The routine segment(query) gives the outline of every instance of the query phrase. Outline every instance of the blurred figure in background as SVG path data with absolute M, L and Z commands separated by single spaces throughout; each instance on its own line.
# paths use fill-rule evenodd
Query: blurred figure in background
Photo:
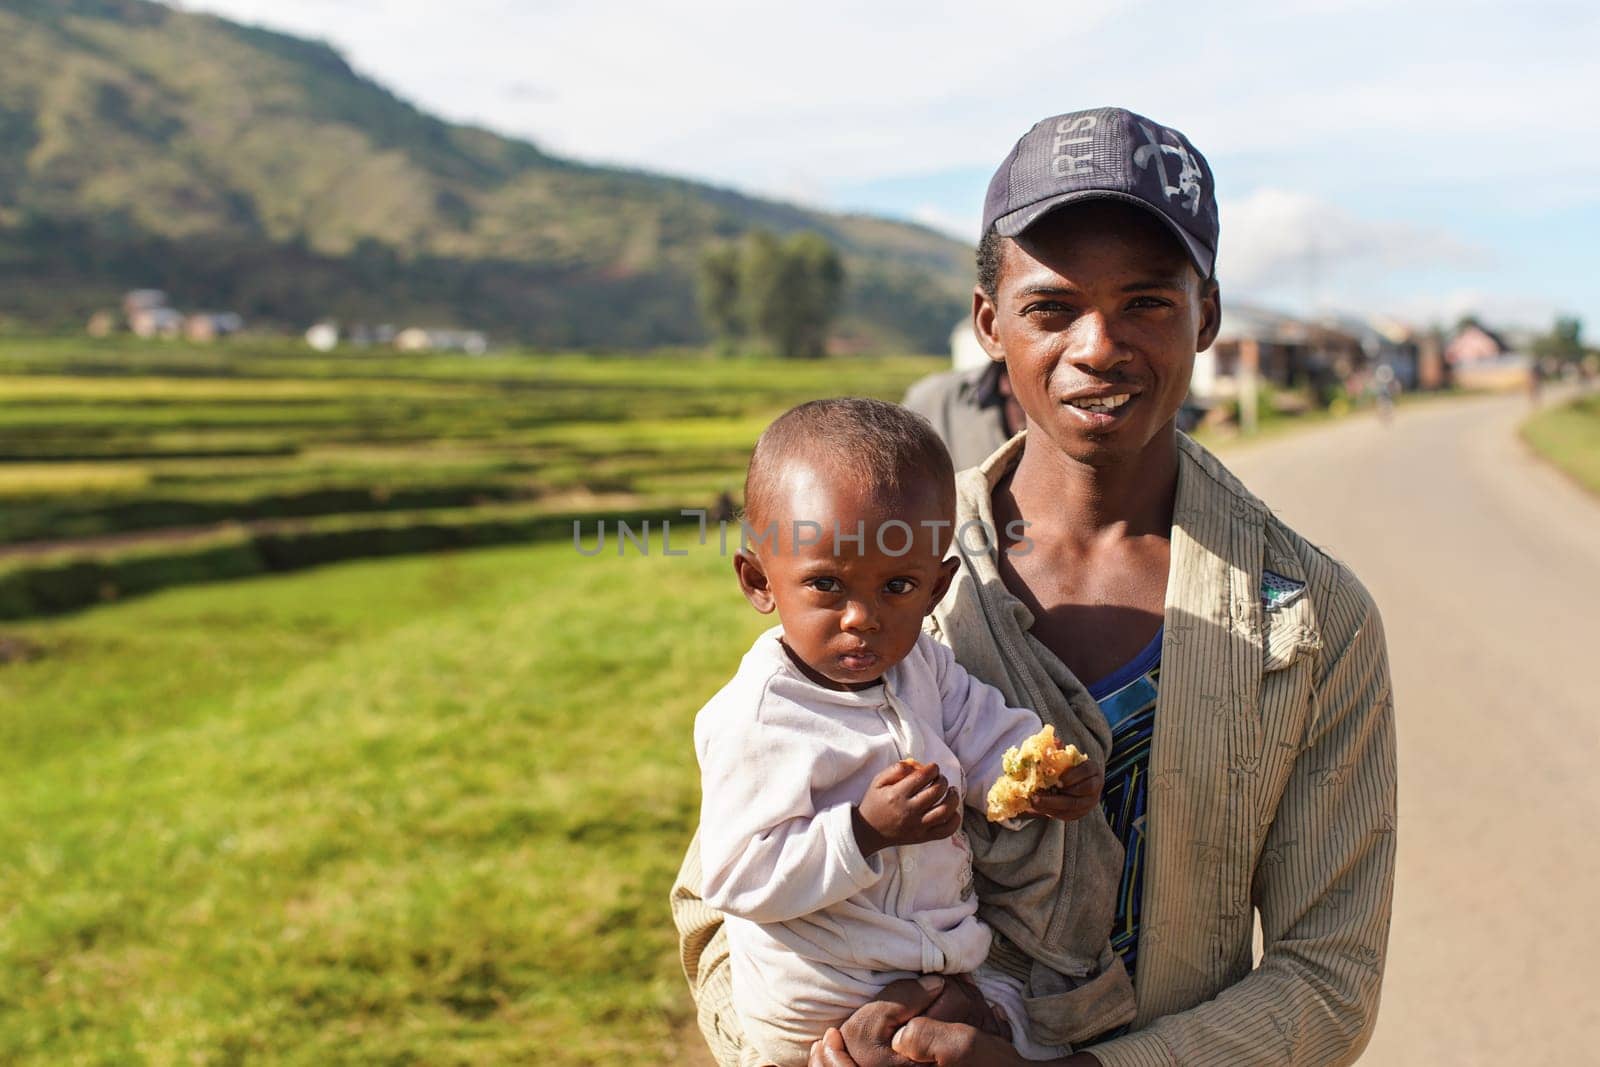
M 1378 415 L 1381 422 L 1387 424 L 1392 418 L 1395 401 L 1395 394 L 1398 390 L 1398 383 L 1392 367 L 1386 363 L 1378 366 L 1374 372 L 1372 386 Z
M 978 465 L 1024 426 L 1024 415 L 1012 394 L 1004 363 L 990 360 L 977 341 L 969 321 L 963 319 L 952 334 L 952 369 L 925 377 L 910 385 L 901 405 L 928 419 L 949 450 L 957 470 Z

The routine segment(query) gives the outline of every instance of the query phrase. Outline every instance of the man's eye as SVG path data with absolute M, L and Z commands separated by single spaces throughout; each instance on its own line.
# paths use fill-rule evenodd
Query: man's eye
M 1171 306 L 1171 302 L 1157 297 L 1139 297 L 1130 302 L 1130 307 L 1137 308 L 1162 308 Z
M 1054 315 L 1066 313 L 1070 310 L 1066 305 L 1052 301 L 1041 301 L 1029 305 L 1025 308 L 1023 313 L 1030 316 L 1041 315 Z
M 912 591 L 915 587 L 915 583 L 911 579 L 903 578 L 895 578 L 886 583 L 885 589 L 892 594 L 900 595 Z

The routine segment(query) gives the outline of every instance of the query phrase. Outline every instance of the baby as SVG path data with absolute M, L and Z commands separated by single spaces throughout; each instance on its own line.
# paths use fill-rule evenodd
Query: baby
M 959 564 L 949 558 L 955 491 L 951 458 L 929 425 L 906 410 L 877 400 L 839 399 L 803 404 L 780 417 L 760 437 L 748 468 L 745 507 L 750 545 L 734 557 L 739 586 L 758 612 L 778 614 L 781 624 L 760 636 L 732 679 L 697 715 L 694 738 L 702 775 L 701 853 L 704 901 L 726 914 L 735 1004 L 748 1039 L 768 1064 L 805 1065 L 810 1045 L 892 981 L 927 974 L 970 976 L 999 1017 L 1009 1021 L 1012 1042 L 1029 1059 L 1050 1059 L 1068 1051 L 1029 1040 L 1019 983 L 983 966 L 992 934 L 978 918 L 970 850 L 961 828 L 964 803 L 981 812 L 1006 750 L 1041 729 L 1036 713 L 1007 706 L 1000 691 L 970 676 L 921 626 L 946 591 Z M 1078 818 L 1099 800 L 1091 796 L 1038 802 L 1035 813 Z

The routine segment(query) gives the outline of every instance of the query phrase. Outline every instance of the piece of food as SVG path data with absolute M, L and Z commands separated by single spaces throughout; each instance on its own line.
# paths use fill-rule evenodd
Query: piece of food
M 1034 796 L 1057 785 L 1068 769 L 1088 759 L 1074 744 L 1063 745 L 1056 736 L 1052 725 L 1045 725 L 1041 731 L 1025 740 L 1022 745 L 1009 748 L 1002 758 L 1004 775 L 995 782 L 987 795 L 987 816 L 990 821 L 1003 821 L 1027 812 Z

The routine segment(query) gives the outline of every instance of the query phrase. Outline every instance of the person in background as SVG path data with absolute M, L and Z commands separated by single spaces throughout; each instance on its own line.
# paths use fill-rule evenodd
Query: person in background
M 926 376 L 911 384 L 901 404 L 929 421 L 950 452 L 957 471 L 978 465 L 1024 426 L 1024 414 L 1012 395 L 1004 363 L 990 360 L 971 332 L 970 324 L 963 323 L 952 337 L 953 369 Z

